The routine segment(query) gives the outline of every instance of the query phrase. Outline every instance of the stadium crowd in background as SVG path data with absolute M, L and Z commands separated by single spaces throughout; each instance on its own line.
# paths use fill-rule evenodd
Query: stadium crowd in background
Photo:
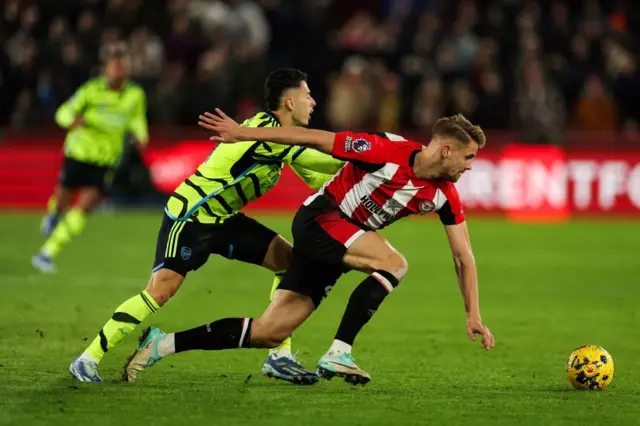
M 86 79 L 100 71 L 100 57 L 106 46 L 124 41 L 131 51 L 133 78 L 147 90 L 149 123 L 164 125 L 194 125 L 197 115 L 216 106 L 244 118 L 261 107 L 261 83 L 268 70 L 286 65 L 308 71 L 311 90 L 319 103 L 312 126 L 338 129 L 429 129 L 438 117 L 460 112 L 487 129 L 515 129 L 530 142 L 560 142 L 566 130 L 636 132 L 640 118 L 640 76 L 637 53 L 640 30 L 640 4 L 632 1 L 423 0 L 253 0 L 58 0 L 50 3 L 31 0 L 3 0 L 0 21 L 0 124 L 20 128 L 52 126 L 55 109 Z

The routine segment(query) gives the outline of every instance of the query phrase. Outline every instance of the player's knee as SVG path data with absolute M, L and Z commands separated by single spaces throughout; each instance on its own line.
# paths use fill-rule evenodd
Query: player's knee
M 394 276 L 399 280 L 402 280 L 408 271 L 408 263 L 403 254 L 397 253 L 398 259 L 396 266 L 397 270 L 391 271 Z
M 82 190 L 78 197 L 77 208 L 88 214 L 93 211 L 93 210 L 102 198 L 102 193 L 100 189 L 96 188 L 88 188 L 83 190 Z
M 277 235 L 272 241 L 265 256 L 263 263 L 263 266 L 275 272 L 287 269 L 291 263 L 292 255 L 292 245 L 281 236 Z
M 398 281 L 402 279 L 406 274 L 408 270 L 408 263 L 405 257 L 400 253 L 394 250 L 395 251 L 390 251 L 386 257 L 378 262 L 375 268 L 377 270 L 381 270 L 386 271 L 393 275 Z
M 183 276 L 169 269 L 161 269 L 155 272 L 151 277 L 146 289 L 149 294 L 150 294 L 159 306 L 163 306 L 178 290 L 184 280 Z
M 292 260 L 293 254 L 292 246 L 288 243 L 281 248 L 282 252 L 278 263 L 275 268 L 280 268 L 277 270 L 285 270 L 289 268 L 291 264 Z

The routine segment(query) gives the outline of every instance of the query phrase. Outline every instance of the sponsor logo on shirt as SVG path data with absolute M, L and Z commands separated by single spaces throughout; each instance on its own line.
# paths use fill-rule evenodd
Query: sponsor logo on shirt
M 360 200 L 364 207 L 370 212 L 377 215 L 385 222 L 389 222 L 394 221 L 395 215 L 387 212 L 381 206 L 371 199 L 368 195 L 364 195 Z

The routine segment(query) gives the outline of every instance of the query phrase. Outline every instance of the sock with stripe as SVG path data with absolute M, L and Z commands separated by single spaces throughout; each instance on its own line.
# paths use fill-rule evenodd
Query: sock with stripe
M 103 326 L 98 335 L 87 348 L 82 355 L 99 362 L 107 351 L 115 346 L 125 337 L 138 327 L 138 325 L 151 314 L 158 310 L 159 306 L 146 290 L 121 304 L 115 311 L 110 320 Z
M 377 270 L 360 283 L 352 293 L 337 332 L 334 343 L 329 352 L 330 354 L 338 352 L 349 352 L 354 342 L 357 335 L 376 312 L 380 305 L 386 297 L 399 283 L 398 279 L 387 271 Z
M 79 209 L 75 208 L 70 210 L 69 210 L 62 220 L 58 223 L 54 230 L 41 249 L 41 253 L 51 258 L 56 257 L 63 248 L 70 242 L 72 238 L 77 236 L 84 230 L 86 223 L 86 213 Z
M 275 358 L 287 357 L 291 357 L 292 337 L 288 337 L 278 346 L 270 350 L 269 354 Z M 270 296 L 270 300 L 272 300 L 273 296 L 279 285 L 286 271 L 280 271 L 276 273 L 274 278 Z
M 159 348 L 164 347 L 163 351 L 159 354 L 165 356 L 175 352 L 176 353 L 194 350 L 218 350 L 244 348 L 250 348 L 250 341 L 252 318 L 225 318 L 205 325 L 188 330 L 165 336 L 163 340 L 172 341 L 174 347 L 168 350 L 160 341 Z

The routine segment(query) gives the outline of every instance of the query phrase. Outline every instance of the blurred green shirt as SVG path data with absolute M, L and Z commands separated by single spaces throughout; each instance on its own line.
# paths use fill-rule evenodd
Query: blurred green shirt
M 64 146 L 64 155 L 80 162 L 112 167 L 118 162 L 124 147 L 124 138 L 127 133 L 132 133 L 139 143 L 145 144 L 148 140 L 148 130 L 146 116 L 146 96 L 142 88 L 133 82 L 127 82 L 120 91 L 111 90 L 103 76 L 88 81 L 81 86 L 70 99 L 59 107 L 55 116 L 56 121 L 61 128 L 69 129 L 76 117 L 83 117 L 84 124 L 69 130 Z

